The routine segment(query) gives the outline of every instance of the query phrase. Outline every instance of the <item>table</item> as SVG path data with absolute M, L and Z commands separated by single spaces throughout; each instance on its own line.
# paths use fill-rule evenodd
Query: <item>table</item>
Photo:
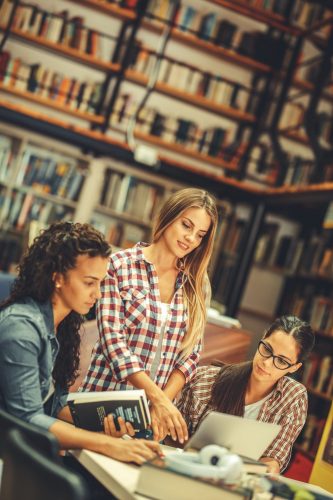
M 140 466 L 133 464 L 124 463 L 88 450 L 71 450 L 70 452 L 80 463 L 84 467 L 109 491 L 115 496 L 121 500 L 147 500 L 147 498 L 135 493 L 135 491 L 140 472 Z M 310 491 L 323 494 L 333 499 L 333 495 L 321 487 L 286 478 L 279 476 L 284 482 L 296 484 L 299 486 L 304 486 Z M 165 455 L 172 450 L 169 446 L 162 446 Z
M 88 450 L 82 449 L 84 450 L 71 450 L 70 452 L 79 462 L 85 468 L 109 491 L 115 496 L 121 500 L 134 500 L 145 499 L 147 498 L 134 493 L 136 488 L 140 472 L 140 466 L 119 461 Z

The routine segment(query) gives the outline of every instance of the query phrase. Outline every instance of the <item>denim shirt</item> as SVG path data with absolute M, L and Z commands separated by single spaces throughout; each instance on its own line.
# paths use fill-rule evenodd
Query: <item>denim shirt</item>
M 56 385 L 50 415 L 45 414 L 43 403 L 48 394 L 52 378 L 52 371 L 59 349 L 59 345 L 55 335 L 54 328 L 53 310 L 50 302 L 40 303 L 29 297 L 21 301 L 13 304 L 0 311 L 0 407 L 9 413 L 27 421 L 48 429 L 55 421 L 59 411 L 67 402 L 67 393 Z

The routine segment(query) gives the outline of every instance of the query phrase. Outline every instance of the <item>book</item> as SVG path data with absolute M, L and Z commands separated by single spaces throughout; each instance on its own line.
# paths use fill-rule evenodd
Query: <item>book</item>
M 145 462 L 141 467 L 140 473 L 135 493 L 159 500 L 188 500 L 195 498 L 209 498 L 209 500 L 236 500 L 237 498 L 248 499 L 252 496 L 250 490 L 236 486 L 227 485 L 221 480 L 211 479 L 199 477 L 190 477 L 175 471 L 169 469 L 162 458 L 156 458 L 152 460 Z
M 70 393 L 67 401 L 75 426 L 93 431 L 103 431 L 104 427 L 104 419 L 107 415 L 112 414 L 115 420 L 116 429 L 118 427 L 117 418 L 122 417 L 126 422 L 130 422 L 136 432 L 147 428 L 150 424 L 150 416 L 147 399 L 144 390 L 132 390 L 130 391 L 109 391 L 87 392 Z

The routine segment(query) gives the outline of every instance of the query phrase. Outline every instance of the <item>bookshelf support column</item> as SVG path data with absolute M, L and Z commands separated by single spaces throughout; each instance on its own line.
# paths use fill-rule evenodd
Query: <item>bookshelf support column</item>
M 75 221 L 82 223 L 89 223 L 93 211 L 97 203 L 98 203 L 104 180 L 105 161 L 100 159 L 93 158 L 89 164 L 89 168 L 86 180 L 85 180 L 74 217 Z
M 235 274 L 229 301 L 227 307 L 227 314 L 231 316 L 236 316 L 242 296 L 244 288 L 250 269 L 259 233 L 263 221 L 265 216 L 266 208 L 265 203 L 259 203 L 254 207 L 248 227 L 247 234 L 245 238 L 246 244 L 244 251 L 240 253 L 236 267 L 236 272 Z

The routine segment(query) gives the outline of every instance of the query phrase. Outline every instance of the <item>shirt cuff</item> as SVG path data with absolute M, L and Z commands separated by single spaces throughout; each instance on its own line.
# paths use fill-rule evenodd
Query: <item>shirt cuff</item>
M 174 368 L 180 370 L 183 374 L 187 383 L 191 380 L 194 375 L 195 375 L 197 367 L 197 361 L 190 359 L 191 360 L 186 360 L 176 363 Z
M 119 382 L 126 380 L 129 376 L 133 374 L 144 370 L 143 366 L 136 357 L 125 357 L 123 358 L 113 359 L 112 364 L 113 374 Z
M 36 414 L 31 417 L 30 422 L 31 423 L 47 430 L 52 426 L 50 425 L 54 424 L 57 420 L 57 419 L 44 414 Z

